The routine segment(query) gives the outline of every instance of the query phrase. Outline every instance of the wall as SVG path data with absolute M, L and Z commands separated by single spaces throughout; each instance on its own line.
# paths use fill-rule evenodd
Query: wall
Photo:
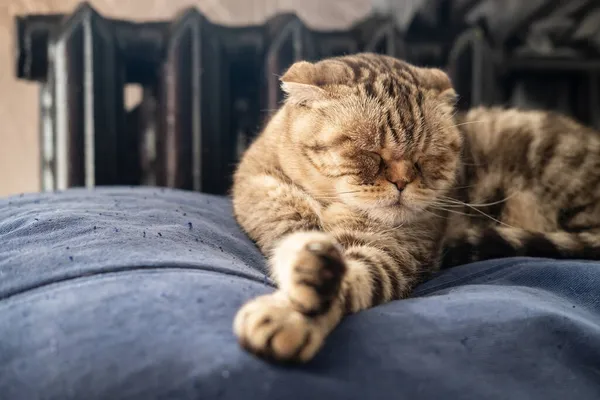
M 79 2 L 75 0 L 0 0 L 0 196 L 39 190 L 38 135 L 37 85 L 23 81 L 18 81 L 14 78 L 13 31 L 13 16 L 20 14 L 70 12 Z M 370 11 L 371 0 L 169 0 L 93 0 L 89 2 L 103 15 L 137 20 L 160 19 L 169 19 L 182 8 L 194 5 L 209 18 L 215 22 L 232 25 L 257 24 L 279 11 L 294 11 L 307 23 L 316 28 L 345 28 L 354 21 L 363 17 Z

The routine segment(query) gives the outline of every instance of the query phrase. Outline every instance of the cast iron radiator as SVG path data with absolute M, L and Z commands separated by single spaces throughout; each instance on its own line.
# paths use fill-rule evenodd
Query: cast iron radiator
M 28 15 L 16 17 L 16 73 L 18 78 L 39 82 L 40 129 L 42 190 L 58 190 L 76 186 L 121 185 L 156 185 L 220 194 L 226 193 L 231 183 L 231 173 L 240 154 L 281 100 L 278 77 L 290 64 L 299 59 L 315 60 L 330 56 L 366 51 L 388 54 L 417 64 L 446 68 L 460 95 L 460 107 L 497 104 L 552 108 L 571 114 L 584 122 L 600 127 L 598 115 L 600 62 L 592 58 L 567 59 L 536 55 L 515 56 L 502 44 L 494 43 L 481 24 L 438 23 L 434 29 L 400 31 L 392 19 L 374 15 L 345 31 L 322 32 L 310 30 L 294 15 L 278 15 L 260 26 L 232 28 L 213 24 L 194 9 L 184 10 L 172 21 L 138 23 L 105 18 L 84 2 L 71 15 Z M 141 101 L 130 110 L 124 106 L 124 91 L 129 84 L 141 87 Z

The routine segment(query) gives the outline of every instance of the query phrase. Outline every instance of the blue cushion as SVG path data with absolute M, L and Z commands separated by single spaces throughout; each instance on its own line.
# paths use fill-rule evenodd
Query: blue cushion
M 228 199 L 188 192 L 147 188 L 107 188 L 15 197 L 0 200 L 0 399 L 335 399 L 405 398 L 410 399 L 600 399 L 600 264 L 590 262 L 523 259 L 494 260 L 463 266 L 447 271 L 418 288 L 413 298 L 388 304 L 349 317 L 335 330 L 318 356 L 306 366 L 284 367 L 270 365 L 240 350 L 231 329 L 233 316 L 243 302 L 274 289 L 264 274 L 265 260 L 234 223 Z

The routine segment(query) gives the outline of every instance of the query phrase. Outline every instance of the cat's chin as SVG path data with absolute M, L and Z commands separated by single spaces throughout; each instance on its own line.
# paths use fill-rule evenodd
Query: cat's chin
M 409 223 L 417 219 L 419 213 L 406 207 L 396 205 L 394 206 L 372 208 L 365 211 L 372 218 L 381 222 L 386 225 L 390 225 L 394 226 Z

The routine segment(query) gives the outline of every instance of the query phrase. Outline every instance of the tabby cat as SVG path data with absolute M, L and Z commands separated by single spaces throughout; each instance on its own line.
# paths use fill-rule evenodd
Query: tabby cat
M 566 117 L 546 112 L 477 108 L 458 116 L 454 108 L 456 94 L 447 75 L 442 70 L 416 67 L 392 57 L 365 53 L 313 62 L 297 62 L 280 78 L 287 99 L 244 155 L 234 177 L 233 201 L 236 220 L 268 257 L 272 276 L 278 287 L 274 293 L 255 298 L 239 309 L 233 328 L 243 348 L 259 356 L 273 361 L 304 362 L 312 358 L 344 315 L 408 296 L 416 285 L 442 267 L 499 257 L 526 256 L 599 259 L 600 253 L 600 135 Z

